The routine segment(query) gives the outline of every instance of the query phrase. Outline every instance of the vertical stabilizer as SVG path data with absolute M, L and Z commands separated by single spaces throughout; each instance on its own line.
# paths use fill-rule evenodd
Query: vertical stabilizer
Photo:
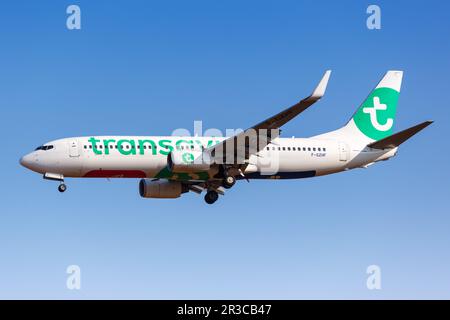
M 397 106 L 403 75 L 403 71 L 392 71 L 387 72 L 381 80 L 359 107 L 350 120 L 344 127 L 335 131 L 321 135 L 319 137 L 334 137 L 338 136 L 339 138 L 354 141 L 362 145 L 366 145 L 372 142 L 380 140 L 389 136 L 392 134 L 395 120 Z

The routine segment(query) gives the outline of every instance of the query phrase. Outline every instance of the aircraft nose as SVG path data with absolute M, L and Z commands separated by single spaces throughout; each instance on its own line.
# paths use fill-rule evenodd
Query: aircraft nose
M 19 161 L 21 165 L 27 168 L 31 169 L 32 164 L 33 160 L 31 154 L 24 155 L 26 156 L 21 157 Z

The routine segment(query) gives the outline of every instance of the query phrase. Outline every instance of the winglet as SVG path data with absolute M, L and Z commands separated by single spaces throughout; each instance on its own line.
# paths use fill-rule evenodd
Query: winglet
M 318 100 L 322 98 L 324 94 L 331 74 L 331 70 L 327 70 L 323 76 L 321 80 L 318 85 L 310 96 L 309 98 L 311 99 Z
M 419 124 L 399 132 L 378 141 L 368 144 L 368 147 L 378 149 L 388 149 L 397 147 L 417 133 L 433 123 L 433 121 L 426 121 Z

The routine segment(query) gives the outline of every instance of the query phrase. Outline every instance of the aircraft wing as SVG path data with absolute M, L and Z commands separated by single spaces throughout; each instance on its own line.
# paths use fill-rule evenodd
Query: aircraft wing
M 322 98 L 325 92 L 327 85 L 331 72 L 331 70 L 327 70 L 318 85 L 315 89 L 311 95 L 292 106 L 269 118 L 250 128 L 256 130 L 263 129 L 278 129 L 292 119 L 305 110 L 310 106 Z
M 317 86 L 314 90 L 311 95 L 292 106 L 240 133 L 225 140 L 220 143 L 205 150 L 211 154 L 213 158 L 219 155 L 225 156 L 228 153 L 232 153 L 235 157 L 238 151 L 245 155 L 244 160 L 247 160 L 250 155 L 256 153 L 268 145 L 271 141 L 279 136 L 281 126 L 288 122 L 305 110 L 310 106 L 322 98 L 325 92 L 331 72 L 331 70 L 327 70 Z M 240 139 L 247 139 L 244 143 L 240 142 Z M 232 146 L 232 150 L 227 150 L 227 146 Z M 238 148 L 243 148 L 246 150 L 238 150 Z M 256 146 L 252 148 L 251 146 Z

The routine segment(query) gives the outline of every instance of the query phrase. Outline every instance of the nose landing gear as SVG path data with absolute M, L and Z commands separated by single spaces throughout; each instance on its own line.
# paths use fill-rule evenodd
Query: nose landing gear
M 66 191 L 67 190 L 67 186 L 64 183 L 64 177 L 62 174 L 46 173 L 43 176 L 44 179 L 48 180 L 59 181 L 60 183 L 60 185 L 58 187 L 58 191 L 62 193 Z
M 61 183 L 58 187 L 58 191 L 62 193 L 66 191 L 67 187 L 64 183 Z

